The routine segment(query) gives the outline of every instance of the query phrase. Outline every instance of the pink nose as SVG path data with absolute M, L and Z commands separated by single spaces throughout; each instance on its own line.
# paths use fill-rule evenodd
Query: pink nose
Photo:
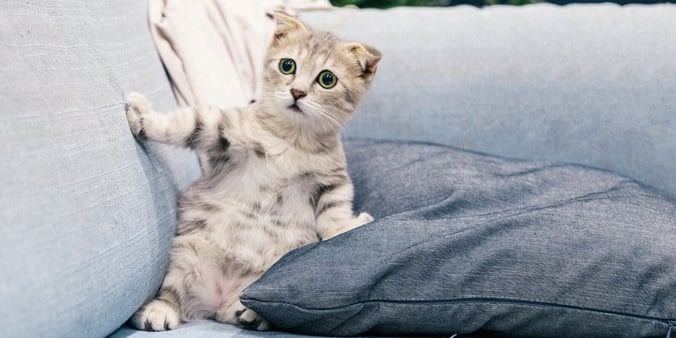
M 303 91 L 296 89 L 292 88 L 290 91 L 295 100 L 297 100 L 301 98 L 306 96 L 307 94 Z

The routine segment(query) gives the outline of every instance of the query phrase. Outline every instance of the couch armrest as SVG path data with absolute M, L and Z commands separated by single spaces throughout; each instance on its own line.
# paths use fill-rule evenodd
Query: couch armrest
M 106 337 L 121 325 L 159 288 L 167 266 L 176 223 L 175 209 L 178 191 L 199 176 L 200 169 L 194 153 L 148 142 L 138 143 L 130 132 L 125 113 L 126 94 L 134 90 L 148 95 L 158 111 L 168 111 L 177 105 L 148 29 L 146 1 L 126 0 L 112 2 L 83 0 L 70 1 L 50 0 L 46 1 L 4 1 L 0 7 L 0 124 L 0 290 L 0 337 Z
M 408 139 L 437 142 L 505 156 L 570 161 L 613 170 L 658 187 L 676 197 L 676 56 L 676 5 L 620 6 L 610 4 L 559 6 L 542 4 L 519 7 L 494 6 L 481 9 L 466 6 L 450 8 L 401 8 L 390 10 L 366 10 L 340 9 L 330 12 L 304 13 L 302 18 L 317 28 L 332 30 L 342 37 L 356 39 L 376 46 L 385 54 L 371 91 L 348 129 L 347 136 L 387 139 Z

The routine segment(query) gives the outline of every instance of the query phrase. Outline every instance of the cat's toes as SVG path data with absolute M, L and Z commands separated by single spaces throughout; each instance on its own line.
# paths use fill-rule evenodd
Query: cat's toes
M 130 107 L 134 109 L 143 114 L 149 112 L 151 109 L 151 105 L 149 100 L 143 95 L 139 93 L 133 92 L 127 96 L 127 101 Z
M 374 221 L 374 218 L 369 214 L 365 212 L 363 212 L 359 214 L 357 218 L 360 225 L 366 224 L 371 222 Z
M 239 326 L 246 329 L 262 331 L 269 330 L 270 326 L 269 322 L 252 310 L 245 308 L 244 309 L 236 312 L 237 322 Z
M 374 219 L 370 214 L 363 212 L 356 217 L 351 218 L 351 219 L 344 223 L 336 226 L 324 232 L 321 236 L 322 240 L 327 240 L 341 234 L 359 227 L 365 224 L 372 222 Z
M 176 308 L 164 301 L 153 300 L 138 311 L 136 313 L 133 317 L 131 322 L 138 330 L 153 331 L 163 331 L 175 329 L 180 323 L 179 313 Z
M 127 98 L 127 102 L 126 113 L 129 126 L 134 136 L 143 136 L 143 119 L 144 115 L 150 112 L 151 108 L 150 103 L 146 97 L 141 94 L 137 93 L 131 93 Z

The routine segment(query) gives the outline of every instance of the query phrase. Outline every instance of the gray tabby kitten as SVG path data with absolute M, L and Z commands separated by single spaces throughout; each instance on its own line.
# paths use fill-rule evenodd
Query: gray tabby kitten
M 211 319 L 252 329 L 265 330 L 270 326 L 267 321 L 240 303 L 239 294 L 284 254 L 303 245 L 330 238 L 374 220 L 368 213 L 362 213 L 356 217 L 352 213 L 353 186 L 346 170 L 346 161 L 339 135 L 341 126 L 350 119 L 372 80 L 381 54 L 371 46 L 340 40 L 331 33 L 313 30 L 292 16 L 275 13 L 276 29 L 266 57 L 262 93 L 260 101 L 241 109 L 185 108 L 168 115 L 153 111 L 146 97 L 135 93 L 128 96 L 127 116 L 132 133 L 137 137 L 193 149 L 197 152 L 202 168 L 202 177 L 181 195 L 179 202 L 177 235 L 173 242 L 170 265 L 157 297 L 139 309 L 130 322 L 139 329 L 158 331 L 174 329 L 182 322 L 197 319 Z

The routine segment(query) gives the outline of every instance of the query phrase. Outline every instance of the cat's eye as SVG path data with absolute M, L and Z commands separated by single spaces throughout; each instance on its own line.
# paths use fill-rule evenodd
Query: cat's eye
M 281 73 L 287 75 L 294 74 L 296 70 L 296 64 L 294 60 L 286 58 L 282 58 L 284 59 L 281 59 L 279 65 L 279 69 Z
M 323 88 L 328 89 L 329 89 L 333 87 L 337 84 L 337 78 L 331 71 L 325 70 L 321 72 L 320 72 L 318 76 L 317 81 Z

